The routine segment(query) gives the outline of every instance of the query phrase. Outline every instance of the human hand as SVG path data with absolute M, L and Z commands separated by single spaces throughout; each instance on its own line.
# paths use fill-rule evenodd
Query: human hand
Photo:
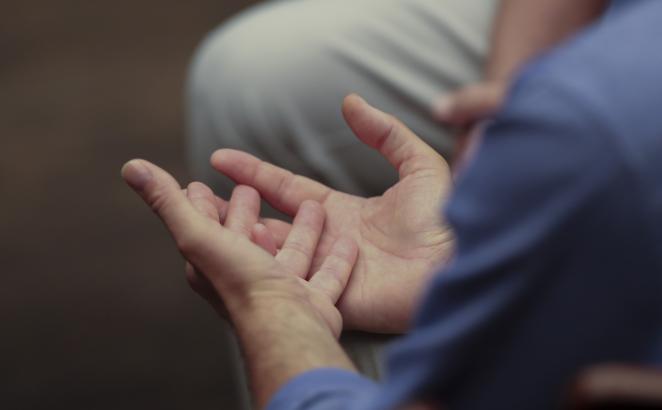
M 290 225 L 274 219 L 265 219 L 259 218 L 260 210 L 260 201 L 259 194 L 252 188 L 244 186 L 237 186 L 233 191 L 230 201 L 226 201 L 219 197 L 214 195 L 210 188 L 200 182 L 193 182 L 183 191 L 194 207 L 214 222 L 223 224 L 227 228 L 244 236 L 250 237 L 252 241 L 274 256 L 277 254 L 276 239 L 281 244 L 285 241 L 291 229 Z M 185 276 L 189 284 L 194 291 L 210 303 L 221 316 L 227 318 L 228 314 L 223 302 L 210 281 L 187 261 L 185 265 Z
M 454 170 L 461 168 L 470 154 L 471 148 L 475 147 L 477 138 L 481 133 L 480 125 L 483 120 L 487 119 L 499 110 L 503 102 L 507 88 L 507 80 L 494 80 L 474 84 L 461 88 L 440 99 L 433 110 L 433 115 L 440 121 L 455 128 L 456 132 L 456 145 L 452 162 Z
M 199 183 L 191 184 L 184 193 L 176 181 L 165 171 L 146 161 L 133 159 L 122 168 L 122 176 L 163 221 L 173 237 L 182 255 L 201 272 L 223 302 L 234 323 L 255 309 L 273 309 L 284 303 L 300 305 L 303 313 L 309 315 L 314 323 L 320 323 L 337 337 L 342 329 L 342 318 L 334 305 L 343 291 L 357 256 L 357 247 L 352 239 L 340 237 L 332 244 L 326 258 L 306 281 L 313 255 L 324 224 L 324 209 L 315 201 L 302 201 L 297 209 L 293 223 L 276 257 L 253 242 L 249 237 L 259 210 L 259 195 L 251 187 L 238 187 L 231 203 L 230 210 L 225 218 L 225 226 L 220 225 L 214 197 L 209 188 Z
M 480 121 L 489 117 L 499 110 L 503 102 L 508 85 L 506 81 L 498 80 L 477 83 L 463 87 L 440 99 L 435 107 L 433 113 L 437 119 L 447 124 L 459 127 L 469 127 Z
M 212 166 L 238 183 L 254 187 L 272 206 L 289 215 L 294 215 L 301 204 L 308 199 L 319 202 L 327 213 L 326 225 L 313 259 L 312 268 L 313 273 L 331 252 L 333 243 L 341 236 L 353 237 L 359 248 L 359 256 L 348 285 L 338 304 L 347 328 L 384 333 L 397 333 L 406 331 L 424 286 L 436 267 L 450 256 L 452 245 L 452 235 L 441 219 L 440 210 L 451 184 L 448 166 L 441 156 L 393 117 L 375 109 L 357 96 L 349 96 L 344 100 L 343 113 L 347 122 L 359 139 L 382 154 L 399 172 L 399 182 L 378 197 L 364 198 L 339 192 L 307 178 L 298 176 L 239 151 L 224 149 L 213 153 Z

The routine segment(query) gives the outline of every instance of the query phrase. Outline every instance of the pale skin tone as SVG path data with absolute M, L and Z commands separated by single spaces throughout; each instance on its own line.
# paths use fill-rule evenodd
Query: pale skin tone
M 440 205 L 446 197 L 450 184 L 449 168 L 443 158 L 394 118 L 371 107 L 357 96 L 349 96 L 343 106 L 343 113 L 349 126 L 362 141 L 380 152 L 399 171 L 400 181 L 379 197 L 365 198 L 342 193 L 264 162 L 246 153 L 230 150 L 218 150 L 212 157 L 212 165 L 238 183 L 255 187 L 263 197 L 276 208 L 289 215 L 293 215 L 304 200 L 313 200 L 321 204 L 327 214 L 327 222 L 320 242 L 313 259 L 313 270 L 320 264 L 340 235 L 346 235 L 355 240 L 360 250 L 359 256 L 347 289 L 338 304 L 347 328 L 384 333 L 405 332 L 420 294 L 435 267 L 446 261 L 452 249 L 452 235 L 440 218 Z
M 356 260 L 357 250 L 355 242 L 349 238 L 341 238 L 333 244 L 326 259 L 309 280 L 305 280 L 324 221 L 324 212 L 320 205 L 312 201 L 302 203 L 281 249 L 275 256 L 251 241 L 245 232 L 235 228 L 248 222 L 245 215 L 228 216 L 226 226 L 221 225 L 211 190 L 201 183 L 192 183 L 185 192 L 167 172 L 144 160 L 132 160 L 121 170 L 124 178 L 162 220 L 172 235 L 178 248 L 186 260 L 196 267 L 220 299 L 240 339 L 252 380 L 252 386 L 259 406 L 263 406 L 278 387 L 290 378 L 304 371 L 321 367 L 334 367 L 354 370 L 353 366 L 336 341 L 342 327 L 342 318 L 335 305 L 343 290 Z M 233 205 L 242 206 L 243 197 L 236 196 Z
M 329 252 L 334 242 L 342 235 L 352 238 L 361 250 L 347 288 L 338 303 L 338 308 L 342 314 L 345 328 L 357 329 L 379 333 L 400 333 L 406 331 L 420 293 L 435 267 L 446 261 L 452 251 L 452 235 L 440 218 L 439 206 L 444 200 L 450 185 L 450 174 L 448 166 L 441 156 L 424 143 L 398 120 L 371 107 L 358 96 L 348 96 L 343 106 L 343 113 L 349 126 L 364 143 L 380 151 L 400 173 L 400 181 L 380 197 L 366 198 L 345 194 L 262 161 L 248 154 L 232 150 L 220 150 L 214 153 L 211 162 L 214 167 L 240 184 L 251 186 L 276 208 L 293 217 L 304 201 L 311 200 L 321 204 L 326 214 L 326 224 L 311 264 L 311 274 L 320 265 Z M 216 206 L 222 222 L 232 215 L 243 213 L 253 214 L 243 228 L 244 233 L 269 252 L 276 253 L 290 228 L 286 223 L 274 220 L 259 220 L 256 215 L 259 210 L 259 196 L 241 189 L 232 193 L 243 198 L 244 208 L 216 197 Z M 214 298 L 208 284 L 188 267 L 187 277 L 194 288 L 209 300 Z
M 165 171 L 143 160 L 132 160 L 121 171 L 124 178 L 164 222 L 189 266 L 187 276 L 193 288 L 230 319 L 236 329 L 245 357 L 257 405 L 263 407 L 277 389 L 294 376 L 315 368 L 334 367 L 355 371 L 336 340 L 343 327 L 379 332 L 400 332 L 406 330 L 420 294 L 434 267 L 448 260 L 452 250 L 452 236 L 439 217 L 439 208 L 447 196 L 450 184 L 450 171 L 443 159 L 394 118 L 371 107 L 358 97 L 352 96 L 344 100 L 343 111 L 349 126 L 362 141 L 381 152 L 399 171 L 400 181 L 378 198 L 361 198 L 334 191 L 318 183 L 264 163 L 248 154 L 229 150 L 217 151 L 212 158 L 213 167 L 240 183 L 229 202 L 216 198 L 204 184 L 193 183 L 185 190 Z M 259 195 L 294 219 L 293 224 L 259 219 Z M 551 27 L 548 34 L 537 36 L 539 50 L 563 37 Z M 515 67 L 529 53 L 500 60 L 496 65 Z M 596 2 L 573 2 L 577 9 L 595 7 Z M 435 406 L 421 404 L 410 408 L 430 409 Z M 558 6 L 568 6 L 568 0 L 556 0 Z M 479 120 L 485 113 L 472 117 Z
M 339 207 L 350 207 L 358 199 L 331 192 L 311 181 L 294 178 L 291 187 L 301 186 L 307 196 L 291 198 L 292 203 L 281 205 L 295 207 L 292 226 L 259 222 L 259 197 L 257 191 L 247 186 L 238 186 L 228 203 L 221 201 L 203 184 L 193 182 L 185 191 L 165 171 L 143 160 L 132 160 L 122 169 L 124 178 L 164 222 L 186 260 L 198 269 L 188 269 L 189 278 L 200 293 L 218 308 L 228 315 L 236 330 L 246 358 L 256 400 L 261 407 L 280 385 L 301 372 L 320 367 L 354 368 L 337 342 L 344 320 L 336 306 L 347 300 L 346 286 L 352 274 L 359 272 L 360 254 L 369 244 L 359 244 L 361 229 L 329 232 L 331 212 L 326 211 L 336 194 Z M 374 143 L 400 170 L 407 189 L 384 195 L 390 200 L 365 200 L 372 212 L 366 213 L 366 238 L 385 238 L 381 228 L 373 235 L 370 226 L 376 215 L 388 213 L 387 205 L 398 212 L 422 212 L 394 203 L 398 195 L 416 196 L 421 182 L 438 169 L 448 172 L 444 163 L 438 164 L 438 156 L 398 122 L 371 107 L 358 97 L 349 97 L 343 106 L 350 125 L 363 138 Z M 422 228 L 415 219 L 389 228 L 390 235 L 399 235 L 414 227 Z M 319 192 L 327 199 L 311 200 L 308 194 Z M 422 165 L 409 162 L 418 155 L 423 155 Z M 425 159 L 428 155 L 435 160 L 430 172 Z M 425 239 L 429 235 L 427 226 L 420 235 Z M 344 223 L 354 229 L 355 218 Z M 438 221 L 438 210 L 433 206 L 434 221 Z M 414 233 L 409 240 L 419 241 Z M 447 238 L 439 242 L 447 247 Z M 393 224 L 400 223 L 396 216 Z
M 591 23 L 602 14 L 607 4 L 606 0 L 542 0 L 538 1 L 522 0 L 502 0 L 496 19 L 491 39 L 490 53 L 486 67 L 483 81 L 463 87 L 441 100 L 435 110 L 436 117 L 445 123 L 460 127 L 469 127 L 476 122 L 486 118 L 495 113 L 501 105 L 511 79 L 522 63 L 556 45 Z

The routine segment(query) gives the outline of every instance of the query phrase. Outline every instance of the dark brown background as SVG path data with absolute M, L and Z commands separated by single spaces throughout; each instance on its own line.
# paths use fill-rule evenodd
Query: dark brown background
M 0 273 L 0 409 L 228 409 L 223 394 L 233 387 L 223 356 L 219 320 L 186 286 L 182 273 L 182 263 L 160 225 L 122 183 L 118 172 L 123 161 L 136 156 L 151 158 L 184 180 L 186 174 L 183 151 L 183 89 L 188 61 L 203 35 L 229 15 L 252 2 L 247 0 L 126 0 L 104 1 L 76 0 L 3 1 L 0 10 Z

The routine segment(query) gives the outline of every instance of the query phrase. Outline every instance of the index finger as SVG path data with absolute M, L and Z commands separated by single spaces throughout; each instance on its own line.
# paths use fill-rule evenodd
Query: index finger
M 332 190 L 324 185 L 309 178 L 294 174 L 286 170 L 263 161 L 249 154 L 240 151 L 229 149 L 222 149 L 215 151 L 211 158 L 211 163 L 214 168 L 239 184 L 249 185 L 255 188 L 265 200 L 277 209 L 291 216 L 295 215 L 301 204 L 308 199 L 323 203 Z

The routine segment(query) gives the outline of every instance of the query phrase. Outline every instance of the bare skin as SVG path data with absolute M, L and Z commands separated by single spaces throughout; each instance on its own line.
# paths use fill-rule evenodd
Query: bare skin
M 400 333 L 406 331 L 422 289 L 435 269 L 441 269 L 452 253 L 452 235 L 441 220 L 439 211 L 452 185 L 447 163 L 396 119 L 372 108 L 357 96 L 349 96 L 343 104 L 343 113 L 347 122 L 359 139 L 384 155 L 399 171 L 400 181 L 379 197 L 365 198 L 345 194 L 261 161 L 253 156 L 235 150 L 219 150 L 212 157 L 212 166 L 238 183 L 255 187 L 265 199 L 278 209 L 292 217 L 303 200 L 310 199 L 321 202 L 327 214 L 327 224 L 313 262 L 314 268 L 328 252 L 329 246 L 341 233 L 355 238 L 361 251 L 357 265 L 347 290 L 338 304 L 345 320 L 345 327 L 380 333 Z M 458 147 L 454 164 L 463 164 L 481 131 L 474 125 L 497 112 L 501 105 L 513 74 L 523 62 L 553 46 L 596 19 L 605 8 L 605 0 L 578 2 L 571 0 L 547 0 L 532 3 L 526 0 L 506 0 L 502 5 L 495 24 L 493 40 L 484 81 L 462 88 L 443 99 L 435 109 L 435 114 L 440 121 L 464 129 L 458 136 Z M 286 224 L 270 220 L 253 229 L 252 238 L 271 252 L 276 252 L 290 227 Z M 218 199 L 221 222 L 229 210 L 226 202 Z M 194 286 L 198 280 L 189 272 L 188 276 Z
M 252 186 L 277 208 L 295 217 L 293 224 L 259 219 L 259 199 L 256 191 L 244 186 L 237 188 L 229 202 L 213 197 L 210 190 L 201 184 L 192 184 L 184 191 L 166 171 L 141 160 L 130 161 L 123 169 L 123 177 L 165 223 L 181 252 L 190 264 L 187 275 L 193 287 L 218 308 L 222 302 L 231 321 L 235 324 L 246 359 L 257 404 L 263 407 L 277 389 L 294 376 L 321 367 L 355 369 L 335 340 L 345 321 L 345 326 L 381 332 L 405 330 L 421 289 L 427 281 L 433 266 L 448 259 L 452 249 L 451 235 L 440 219 L 438 209 L 445 198 L 451 183 L 448 167 L 442 159 L 394 118 L 373 109 L 357 97 L 348 97 L 343 108 L 347 122 L 361 140 L 382 153 L 400 172 L 400 181 L 380 197 L 363 198 L 347 195 L 264 163 L 253 157 L 236 151 L 222 150 L 215 153 L 212 162 L 217 169 L 241 183 Z M 421 403 L 404 408 L 427 409 L 440 408 L 435 404 Z
M 375 109 L 357 96 L 348 96 L 344 102 L 343 113 L 348 124 L 359 139 L 382 154 L 399 172 L 399 182 L 378 197 L 366 198 L 345 194 L 262 161 L 248 154 L 232 150 L 218 150 L 212 157 L 212 165 L 219 171 L 240 184 L 252 186 L 274 207 L 289 215 L 293 215 L 303 201 L 312 200 L 320 203 L 326 212 L 327 222 L 311 266 L 314 270 L 328 254 L 332 245 L 341 234 L 356 240 L 359 250 L 359 257 L 348 286 L 337 306 L 344 317 L 345 327 L 380 333 L 399 333 L 408 330 L 411 316 L 422 291 L 434 271 L 448 259 L 452 250 L 452 235 L 441 219 L 440 208 L 448 193 L 451 183 L 449 168 L 443 158 L 394 118 Z
M 252 221 L 258 216 L 252 212 L 228 214 L 225 227 L 220 224 L 214 197 L 210 189 L 200 183 L 190 184 L 185 193 L 167 172 L 144 160 L 132 160 L 123 167 L 122 174 L 127 182 L 163 221 L 185 259 L 198 268 L 198 272 L 212 288 L 216 296 L 213 300 L 222 300 L 227 313 L 236 330 L 246 357 L 258 405 L 263 406 L 277 389 L 289 379 L 300 373 L 314 368 L 334 367 L 355 370 L 336 340 L 342 329 L 342 318 L 335 305 L 344 290 L 357 257 L 357 246 L 351 238 L 341 237 L 331 247 L 326 258 L 311 276 L 306 279 L 324 222 L 324 211 L 318 203 L 311 201 L 302 203 L 279 252 L 274 256 L 249 239 Z M 250 210 L 250 202 L 257 198 L 257 192 L 248 187 L 240 187 L 241 194 L 234 197 L 229 205 Z
M 493 29 L 490 51 L 483 81 L 463 87 L 443 98 L 434 109 L 434 113 L 440 121 L 458 127 L 470 127 L 475 123 L 491 116 L 499 109 L 503 101 L 511 79 L 524 63 L 533 57 L 541 54 L 565 40 L 600 17 L 607 6 L 607 0 L 541 0 L 537 1 L 523 0 L 504 0 L 500 6 Z

